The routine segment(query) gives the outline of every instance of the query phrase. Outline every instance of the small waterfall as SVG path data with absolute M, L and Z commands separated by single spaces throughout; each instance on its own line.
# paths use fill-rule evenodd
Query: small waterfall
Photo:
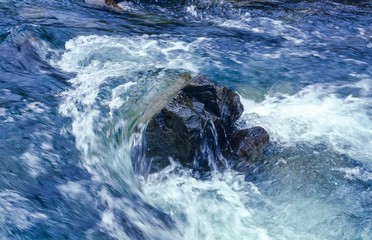
M 113 38 L 102 36 L 89 36 L 73 39 L 66 43 L 66 51 L 58 64 L 65 71 L 78 73 L 75 77 L 70 80 L 72 87 L 62 93 L 63 101 L 58 109 L 63 116 L 71 118 L 72 122 L 71 132 L 75 138 L 76 147 L 82 153 L 81 164 L 91 175 L 92 180 L 99 186 L 100 190 L 97 200 L 100 206 L 101 221 L 100 228 L 104 229 L 111 237 L 121 239 L 170 239 L 179 238 L 179 232 L 174 226 L 173 221 L 165 214 L 145 202 L 140 183 L 134 172 L 131 157 L 131 142 L 134 143 L 141 138 L 135 132 L 143 124 L 180 88 L 189 77 L 185 70 L 179 70 L 166 67 L 172 63 L 179 61 L 179 54 L 185 58 L 188 54 L 187 44 L 183 42 L 163 41 L 152 40 L 147 37 L 139 38 Z M 176 66 L 183 66 L 179 62 Z
M 222 172 L 228 168 L 228 164 L 226 160 L 223 156 L 220 149 L 217 131 L 215 126 L 212 121 L 207 121 L 204 128 L 201 132 L 202 143 L 199 148 L 196 148 L 195 157 L 194 156 L 193 166 L 195 171 L 194 174 L 195 177 L 200 178 L 201 176 L 200 174 L 211 172 L 211 173 Z

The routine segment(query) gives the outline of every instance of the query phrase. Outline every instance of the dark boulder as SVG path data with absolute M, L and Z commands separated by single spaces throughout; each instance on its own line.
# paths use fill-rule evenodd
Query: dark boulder
M 170 164 L 169 156 L 182 165 L 193 169 L 198 172 L 209 172 L 211 169 L 215 170 L 227 167 L 226 159 L 232 158 L 241 158 L 245 161 L 259 154 L 263 146 L 268 140 L 268 136 L 266 132 L 263 128 L 257 128 L 241 130 L 237 130 L 234 125 L 236 121 L 242 114 L 244 110 L 239 95 L 229 89 L 210 82 L 205 76 L 198 76 L 189 80 L 185 85 L 174 97 L 169 103 L 151 118 L 144 133 L 145 147 L 144 152 L 146 164 L 141 163 L 140 166 L 146 166 L 145 171 L 150 172 L 158 171 Z M 136 169 L 145 174 L 144 169 Z
M 269 141 L 269 136 L 265 129 L 258 126 L 259 127 L 254 127 L 247 129 L 237 130 L 232 136 L 230 140 L 230 146 L 231 152 L 229 153 L 232 159 L 235 159 L 233 166 L 238 169 L 245 165 L 245 164 L 250 162 L 258 158 L 262 153 L 264 147 Z

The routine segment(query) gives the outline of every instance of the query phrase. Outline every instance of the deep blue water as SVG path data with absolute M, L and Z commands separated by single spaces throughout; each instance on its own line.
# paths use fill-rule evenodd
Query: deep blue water
M 105 6 L 102 0 L 71 1 L 39 0 L 0 0 L 0 239 L 302 239 L 372 239 L 372 5 L 370 1 L 216 1 L 210 0 L 190 1 L 124 1 L 119 4 L 125 11 Z M 194 179 L 188 171 L 179 167 L 169 168 L 145 179 L 134 172 L 130 157 L 130 148 L 141 136 L 132 129 L 139 123 L 146 123 L 143 114 L 157 96 L 162 95 L 179 82 L 178 77 L 182 73 L 204 74 L 217 83 L 232 88 L 240 94 L 246 109 L 238 125 L 244 127 L 260 125 L 267 129 L 271 137 L 271 145 L 265 153 L 263 161 L 252 163 L 246 173 L 230 171 L 214 174 L 212 178 L 205 181 Z

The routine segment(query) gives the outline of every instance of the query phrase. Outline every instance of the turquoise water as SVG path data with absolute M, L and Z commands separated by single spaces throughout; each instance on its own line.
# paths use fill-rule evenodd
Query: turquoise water
M 20 1 L 0 0 L 0 239 L 290 239 L 371 239 L 372 233 L 372 26 L 372 4 L 368 1 L 178 1 L 124 1 L 118 4 L 124 10 L 105 6 L 104 1 Z M 185 73 L 205 75 L 217 83 L 232 88 L 240 94 L 246 110 L 237 125 L 242 128 L 261 125 L 270 133 L 271 144 L 260 161 L 252 163 L 244 173 L 229 171 L 215 173 L 209 180 L 198 180 L 176 163 L 163 171 L 144 178 L 133 170 L 129 149 L 142 138 L 135 127 L 146 123 L 146 113 L 154 101 L 179 84 L 178 76 Z

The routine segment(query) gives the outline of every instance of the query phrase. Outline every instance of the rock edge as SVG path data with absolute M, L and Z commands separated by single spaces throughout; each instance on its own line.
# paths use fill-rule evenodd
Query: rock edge
M 170 165 L 170 158 L 184 166 L 192 169 L 200 175 L 215 170 L 225 169 L 229 167 L 237 169 L 252 161 L 261 155 L 263 148 L 269 141 L 269 135 L 263 127 L 255 127 L 247 129 L 237 129 L 235 123 L 242 114 L 244 110 L 238 94 L 227 88 L 211 82 L 204 76 L 198 76 L 189 80 L 187 84 L 177 92 L 173 99 L 150 119 L 144 132 L 144 157 L 141 169 L 137 169 L 142 175 L 159 171 Z

